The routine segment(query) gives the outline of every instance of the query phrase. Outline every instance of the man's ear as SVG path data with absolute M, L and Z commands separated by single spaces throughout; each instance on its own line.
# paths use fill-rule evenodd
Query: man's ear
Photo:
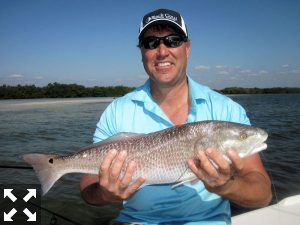
M 140 57 L 141 55 L 141 60 L 144 64 L 144 59 L 143 54 L 141 49 L 140 53 L 141 53 Z
M 188 40 L 186 43 L 186 54 L 188 58 L 190 54 L 191 40 Z

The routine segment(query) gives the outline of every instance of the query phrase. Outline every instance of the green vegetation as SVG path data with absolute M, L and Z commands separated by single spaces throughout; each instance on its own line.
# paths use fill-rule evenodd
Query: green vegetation
M 131 87 L 121 86 L 115 86 L 101 87 L 97 86 L 93 87 L 85 87 L 81 85 L 73 84 L 61 84 L 56 82 L 54 83 L 50 83 L 44 87 L 37 87 L 34 85 L 20 85 L 14 86 L 4 85 L 0 86 L 0 99 L 12 99 L 45 98 L 60 98 L 83 97 L 115 97 L 122 96 L 135 88 Z M 259 94 L 282 93 L 300 93 L 300 88 L 287 88 L 283 87 L 265 88 L 249 88 L 232 87 L 226 88 L 218 91 L 224 94 Z
M 127 93 L 134 89 L 131 87 L 122 86 L 118 86 L 98 87 L 99 86 L 91 87 L 85 87 L 81 85 L 73 84 L 61 84 L 56 82 L 54 83 L 50 83 L 44 87 L 37 87 L 34 85 L 28 85 L 20 86 L 22 85 L 12 86 L 4 85 L 0 86 L 0 99 L 10 99 L 45 98 L 62 98 L 83 97 L 115 97 L 122 96 Z
M 292 87 L 282 87 L 264 88 L 248 88 L 234 87 L 231 87 L 227 88 L 220 90 L 221 93 L 226 94 L 281 94 L 286 93 L 284 94 L 291 93 L 300 93 L 300 88 Z

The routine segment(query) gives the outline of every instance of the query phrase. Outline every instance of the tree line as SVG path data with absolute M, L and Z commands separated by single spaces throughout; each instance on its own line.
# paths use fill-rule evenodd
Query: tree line
M 221 93 L 226 94 L 285 94 L 300 93 L 300 88 L 294 87 L 281 87 L 263 88 L 250 88 L 232 87 L 228 87 L 230 88 L 225 88 L 220 91 Z
M 54 83 L 50 83 L 46 86 L 42 87 L 38 87 L 34 85 L 20 85 L 14 86 L 4 85 L 0 86 L 0 99 L 17 99 L 40 98 L 63 98 L 86 97 L 115 97 L 122 96 L 134 89 L 134 87 L 120 86 L 107 86 L 103 87 L 99 86 L 90 87 L 86 87 L 82 85 L 74 84 L 61 84 L 56 82 Z M 259 94 L 282 93 L 300 93 L 300 88 L 275 87 L 273 88 L 252 88 L 230 87 L 218 91 L 224 94 Z
M 132 87 L 120 86 L 111 86 L 101 87 L 97 86 L 93 87 L 85 87 L 81 85 L 75 84 L 61 84 L 56 82 L 54 83 L 50 83 L 46 86 L 42 87 L 38 87 L 34 85 L 20 85 L 14 86 L 4 85 L 0 86 L 0 99 L 17 99 L 40 98 L 64 98 L 85 97 L 115 97 L 122 96 L 134 89 Z

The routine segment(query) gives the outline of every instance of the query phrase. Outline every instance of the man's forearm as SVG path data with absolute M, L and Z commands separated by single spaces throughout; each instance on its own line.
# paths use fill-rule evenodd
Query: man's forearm
M 219 194 L 224 197 L 235 203 L 244 207 L 263 207 L 269 204 L 272 198 L 271 188 L 271 184 L 269 179 L 262 174 L 256 171 L 252 171 L 242 176 L 236 176 L 226 184 L 229 188 L 224 188 Z

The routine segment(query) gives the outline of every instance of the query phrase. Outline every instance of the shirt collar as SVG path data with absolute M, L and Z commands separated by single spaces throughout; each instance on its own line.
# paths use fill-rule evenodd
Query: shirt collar
M 146 102 L 151 102 L 153 101 L 150 90 L 150 79 L 148 79 L 143 85 L 137 88 L 131 93 L 129 95 L 130 98 L 135 101 Z
M 152 102 L 154 101 L 151 94 L 150 87 L 150 79 L 148 79 L 143 85 L 135 89 L 133 92 L 130 96 L 131 99 L 136 101 L 145 102 Z M 206 100 L 207 98 L 206 92 L 205 90 L 206 88 L 193 80 L 188 76 L 187 77 L 188 81 L 190 98 L 195 100 L 199 99 Z
M 205 100 L 207 99 L 206 88 L 205 86 L 201 85 L 193 80 L 188 76 L 187 75 L 188 80 L 189 90 L 189 94 L 191 99 L 195 99 L 196 100 L 200 99 Z

